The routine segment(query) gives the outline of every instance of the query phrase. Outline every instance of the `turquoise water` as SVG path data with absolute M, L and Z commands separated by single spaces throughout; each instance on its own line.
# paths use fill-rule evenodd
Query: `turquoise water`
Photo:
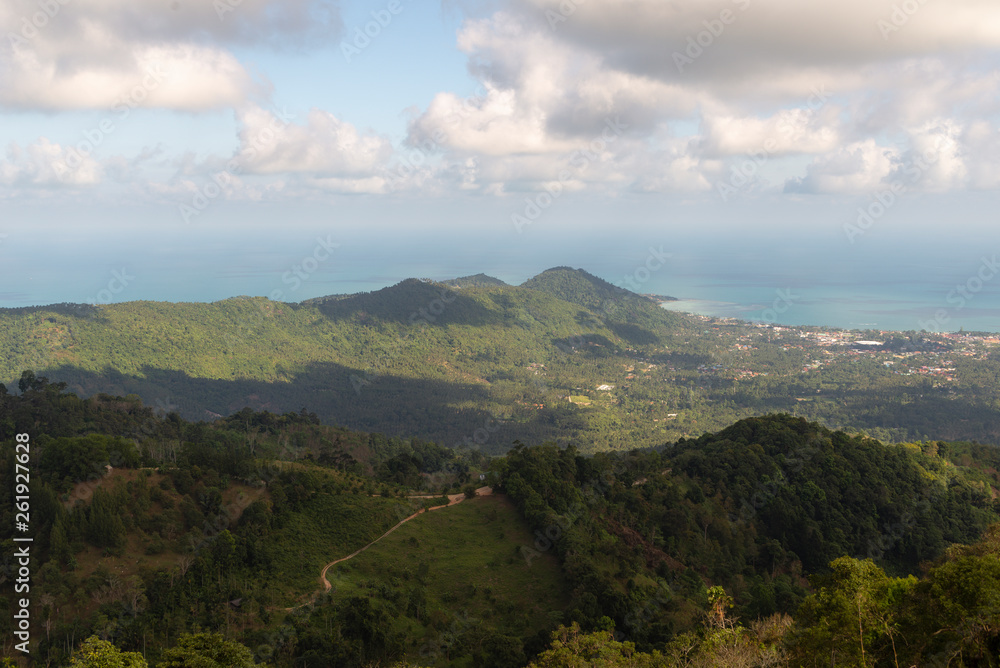
M 749 288 L 703 285 L 686 292 L 682 286 L 671 294 L 680 300 L 662 304 L 665 309 L 696 314 L 786 325 L 809 325 L 851 329 L 954 331 L 975 331 L 1000 332 L 1000 295 L 982 288 L 977 294 L 966 289 L 967 299 L 956 289 L 957 283 L 942 292 L 941 287 L 915 286 L 894 293 L 864 292 L 825 287 L 783 289 Z

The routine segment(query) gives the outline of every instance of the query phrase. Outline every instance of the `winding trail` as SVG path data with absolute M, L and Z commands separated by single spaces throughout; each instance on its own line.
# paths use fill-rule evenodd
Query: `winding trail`
M 466 498 L 464 493 L 448 495 L 449 503 L 443 505 L 422 509 L 403 519 L 380 536 L 368 544 L 348 555 L 332 561 L 324 566 L 319 576 L 319 581 L 323 588 L 322 593 L 330 591 L 332 587 L 326 576 L 329 569 L 336 564 L 349 560 L 362 553 L 407 522 L 426 512 L 448 507 L 458 504 Z M 316 590 L 310 597 L 307 602 L 284 610 L 291 611 L 314 602 L 321 592 Z M 481 487 L 476 490 L 476 496 L 488 496 L 494 494 L 491 487 Z M 410 499 L 437 498 L 442 495 L 416 495 L 405 497 Z

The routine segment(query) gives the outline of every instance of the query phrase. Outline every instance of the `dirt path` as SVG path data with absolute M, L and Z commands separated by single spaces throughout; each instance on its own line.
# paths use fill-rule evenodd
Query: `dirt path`
M 347 556 L 335 560 L 325 565 L 318 577 L 324 593 L 330 591 L 332 587 L 326 576 L 329 569 L 336 564 L 349 560 L 362 553 L 407 522 L 414 519 L 422 513 L 452 506 L 462 502 L 465 498 L 464 493 L 448 495 L 449 503 L 420 510 L 399 522 L 373 541 Z M 321 592 L 317 591 L 312 594 L 307 602 L 295 607 L 284 609 L 288 612 L 313 602 Z M 493 494 L 491 487 L 482 487 L 476 490 L 477 496 L 488 496 Z M 437 498 L 441 495 L 431 496 L 412 496 L 406 498 Z

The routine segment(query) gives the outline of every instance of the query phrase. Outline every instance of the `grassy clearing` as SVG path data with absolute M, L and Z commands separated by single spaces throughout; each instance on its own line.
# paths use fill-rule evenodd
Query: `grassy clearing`
M 301 596 L 317 590 L 319 572 L 330 561 L 349 554 L 375 540 L 411 512 L 405 501 L 357 494 L 319 494 L 309 500 L 299 512 L 290 513 L 272 543 L 277 571 L 276 578 L 291 596 Z
M 521 554 L 521 546 L 532 546 L 534 537 L 509 500 L 502 495 L 470 499 L 451 507 L 421 514 L 357 557 L 332 567 L 326 576 L 333 586 L 330 597 L 334 605 L 359 595 L 379 597 L 394 603 L 401 612 L 394 630 L 405 631 L 410 639 L 406 652 L 413 658 L 423 651 L 422 665 L 429 665 L 428 648 L 438 647 L 438 665 L 446 665 L 447 645 L 468 628 L 477 626 L 523 637 L 554 626 L 568 602 L 569 592 L 554 556 L 548 553 L 533 559 L 530 566 Z

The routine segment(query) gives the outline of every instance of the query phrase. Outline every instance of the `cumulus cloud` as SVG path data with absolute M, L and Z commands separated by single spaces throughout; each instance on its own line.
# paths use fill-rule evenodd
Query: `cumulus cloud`
M 53 110 L 129 106 L 196 111 L 220 107 L 238 108 L 239 144 L 233 157 L 183 165 L 168 189 L 188 183 L 192 176 L 235 160 L 244 181 L 233 180 L 233 195 L 262 198 L 324 192 L 366 193 L 417 192 L 439 196 L 459 192 L 498 194 L 560 188 L 605 192 L 704 191 L 746 157 L 763 152 L 768 159 L 796 156 L 769 168 L 788 193 L 858 193 L 901 179 L 927 191 L 1000 187 L 998 125 L 1000 114 L 1000 72 L 992 64 L 1000 47 L 1000 5 L 993 0 L 842 0 L 834 3 L 793 0 L 526 0 L 459 1 L 469 14 L 456 39 L 480 88 L 470 97 L 442 91 L 411 118 L 404 146 L 395 151 L 389 139 L 314 108 L 303 119 L 287 119 L 253 105 L 270 92 L 270 83 L 254 79 L 233 52 L 236 47 L 303 48 L 333 42 L 342 29 L 334 0 L 167 0 L 149 5 L 126 0 L 25 0 L 0 4 L 0 32 L 16 36 L 0 41 L 0 107 Z M 42 158 L 7 158 L 2 183 L 64 183 L 45 176 Z M 93 163 L 90 175 L 111 177 L 111 163 Z M 36 21 L 37 1 L 57 8 Z
M 168 183 L 147 184 L 150 194 L 161 201 L 177 200 L 198 209 L 197 201 L 221 197 L 231 200 L 250 200 L 301 199 L 329 193 L 368 194 L 386 193 L 392 189 L 386 166 L 393 154 L 392 146 L 386 138 L 370 132 L 361 132 L 354 126 L 323 110 L 313 109 L 302 119 L 286 110 L 268 110 L 249 104 L 236 112 L 239 145 L 231 155 L 213 155 L 202 159 L 190 152 L 170 161 L 176 173 Z
M 236 105 L 270 90 L 267 85 L 255 81 L 229 49 L 237 46 L 302 47 L 323 42 L 340 33 L 342 25 L 332 0 L 234 0 L 137 3 L 126 0 L 47 0 L 36 3 L 0 3 L 0 59 L 0 105 L 13 108 L 36 109 L 110 108 L 148 79 L 151 68 L 163 75 L 153 90 L 149 90 L 137 106 L 160 107 L 190 111 Z
M 900 161 L 899 151 L 892 147 L 879 146 L 872 138 L 861 142 L 857 142 L 818 158 L 808 167 L 807 174 L 804 178 L 792 180 L 786 184 L 786 192 L 813 192 L 854 194 L 869 192 L 881 186 Z
M 517 0 L 525 20 L 585 49 L 596 49 L 608 55 L 608 63 L 613 67 L 667 79 L 691 77 L 729 82 L 750 78 L 756 83 L 817 68 L 850 68 L 912 56 L 1000 46 L 1000 8 L 988 0 L 956 0 L 946 3 L 911 0 L 842 0 L 836 3 L 787 0 L 608 0 L 601 2 L 563 3 L 559 0 Z M 682 53 L 696 62 L 686 68 L 678 68 L 674 53 Z
M 940 192 L 961 187 L 966 183 L 968 175 L 962 143 L 963 128 L 953 120 L 941 119 L 936 121 L 927 122 L 920 127 L 912 129 L 909 133 L 909 145 L 913 148 L 903 157 L 904 165 L 893 176 L 898 179 L 904 179 L 909 175 L 913 184 L 924 190 Z
M 241 104 L 246 98 L 262 93 L 265 89 L 251 79 L 237 60 L 225 51 L 192 45 L 146 47 L 134 51 L 113 66 L 69 68 L 59 66 L 57 56 L 46 61 L 33 52 L 18 52 L 14 55 L 12 67 L 0 74 L 0 104 L 11 107 L 59 110 L 157 107 L 191 111 Z
M 1000 110 L 1000 74 L 984 66 L 983 55 L 1000 49 L 1000 5 L 988 0 L 957 0 L 946 4 L 908 0 L 848 0 L 832 3 L 785 0 L 612 0 L 580 2 L 553 0 L 508 0 L 494 13 L 466 21 L 459 33 L 458 46 L 468 55 L 470 72 L 482 82 L 481 93 L 468 99 L 442 92 L 409 125 L 410 145 L 432 145 L 444 158 L 440 175 L 461 176 L 462 188 L 494 193 L 539 186 L 565 163 L 568 153 L 595 135 L 608 118 L 619 118 L 628 125 L 627 140 L 608 150 L 584 181 L 591 187 L 624 185 L 637 191 L 701 190 L 732 160 L 763 151 L 770 156 L 803 155 L 814 157 L 806 172 L 785 184 L 788 191 L 846 193 L 864 191 L 906 169 L 933 136 L 948 135 L 948 146 L 918 179 L 922 189 L 948 189 L 992 182 L 990 168 L 970 165 L 972 119 L 995 118 Z M 989 124 L 974 134 L 995 136 L 995 126 Z
M 16 188 L 54 188 L 92 186 L 101 183 L 103 175 L 103 168 L 94 158 L 80 154 L 71 147 L 65 147 L 42 138 L 35 143 L 22 147 L 12 143 L 7 150 L 6 159 L 0 161 L 0 184 Z
M 363 134 L 350 123 L 340 120 L 330 113 L 317 109 L 311 110 L 302 124 L 295 123 L 293 118 L 251 106 L 240 113 L 240 149 L 235 159 L 245 174 L 301 173 L 333 177 L 356 176 L 368 177 L 384 166 L 393 151 L 388 139 L 371 133 Z
M 702 148 L 710 155 L 739 155 L 763 152 L 773 155 L 783 155 L 797 153 L 823 153 L 834 150 L 841 142 L 841 133 L 837 117 L 839 109 L 831 106 L 821 113 L 806 109 L 784 109 L 767 118 L 751 116 L 705 115 L 702 127 L 704 138 Z
M 648 163 L 648 169 L 640 170 L 631 188 L 638 192 L 683 192 L 706 191 L 711 189 L 713 181 L 721 171 L 721 165 L 718 161 L 702 160 L 691 152 L 671 151 L 667 150 L 648 157 L 644 162 Z

